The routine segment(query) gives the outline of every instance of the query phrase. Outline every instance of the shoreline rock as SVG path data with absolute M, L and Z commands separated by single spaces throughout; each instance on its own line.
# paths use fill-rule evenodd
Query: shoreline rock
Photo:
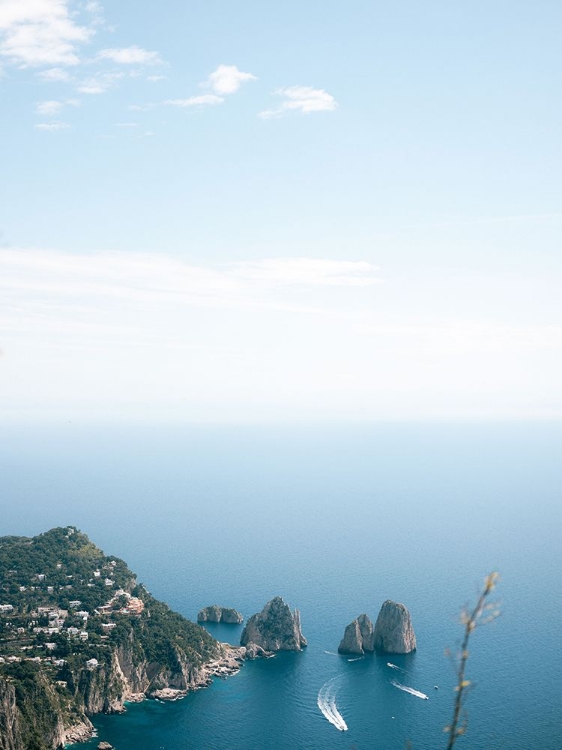
M 238 624 L 242 623 L 244 619 L 241 613 L 233 608 L 222 607 L 217 605 L 212 605 L 201 609 L 197 616 L 197 622 L 210 622 L 230 624 Z
M 148 692 L 127 693 L 122 703 L 116 713 L 124 713 L 126 709 L 126 703 L 138 703 L 151 699 L 169 702 L 180 700 L 190 693 L 208 686 L 212 683 L 214 677 L 225 679 L 238 673 L 246 657 L 246 649 L 242 647 L 237 647 L 224 643 L 219 643 L 221 651 L 220 657 L 206 663 L 199 668 L 186 688 L 164 687 Z M 80 743 L 85 742 L 95 736 L 95 730 L 94 725 L 89 722 L 75 725 L 66 730 L 61 740 L 61 745 Z
M 404 654 L 410 653 L 416 649 L 416 638 L 408 609 L 402 604 L 389 600 L 383 603 L 374 628 L 374 649 L 387 653 Z
M 366 652 L 374 652 L 374 629 L 373 624 L 370 619 L 366 614 L 362 614 L 350 623 L 346 628 L 342 639 L 338 648 L 338 652 L 344 654 L 352 654 L 361 655 Z
M 281 597 L 275 597 L 266 604 L 261 612 L 255 614 L 249 618 L 242 633 L 240 642 L 242 646 L 246 647 L 246 658 L 254 658 L 258 656 L 265 656 L 280 651 L 300 651 L 308 645 L 301 629 L 300 614 L 298 610 L 291 611 L 289 607 Z
M 64 746 L 72 743 L 85 742 L 95 736 L 95 730 L 93 725 L 88 719 L 87 722 L 81 722 L 66 729 L 60 743 Z

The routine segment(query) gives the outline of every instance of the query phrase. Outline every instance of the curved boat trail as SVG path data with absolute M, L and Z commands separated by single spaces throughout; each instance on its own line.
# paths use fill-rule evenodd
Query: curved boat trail
M 345 731 L 349 728 L 337 707 L 336 700 L 336 677 L 326 682 L 320 689 L 317 699 L 317 703 L 318 707 L 327 720 L 340 731 Z

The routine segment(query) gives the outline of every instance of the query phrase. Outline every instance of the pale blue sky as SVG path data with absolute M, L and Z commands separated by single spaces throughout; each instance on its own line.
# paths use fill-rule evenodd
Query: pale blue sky
M 562 361 L 560 151 L 562 49 L 559 43 L 562 9 L 558 2 L 283 2 L 74 2 L 70 0 L 0 0 L 0 352 L 0 408 L 9 416 L 34 415 L 198 420 L 559 417 L 562 413 L 559 378 Z

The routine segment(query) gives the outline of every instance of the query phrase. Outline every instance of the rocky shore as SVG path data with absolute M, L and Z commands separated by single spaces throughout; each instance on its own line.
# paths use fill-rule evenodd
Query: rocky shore
M 197 616 L 197 622 L 210 622 L 230 624 L 239 624 L 243 622 L 243 615 L 235 609 L 233 608 L 222 607 L 217 605 L 212 605 L 201 609 Z
M 350 623 L 346 628 L 338 649 L 338 653 L 347 654 L 361 655 L 367 652 L 378 651 L 397 654 L 406 654 L 416 650 L 416 639 L 408 609 L 402 604 L 388 600 L 383 603 L 374 626 L 369 617 L 364 613 Z
M 121 706 L 112 712 L 117 713 L 122 713 L 126 710 L 125 703 L 137 703 L 152 699 L 156 700 L 173 702 L 182 699 L 189 693 L 208 686 L 212 683 L 214 676 L 223 679 L 238 673 L 246 657 L 246 649 L 242 647 L 234 647 L 225 643 L 220 643 L 221 655 L 218 659 L 206 663 L 198 672 L 196 679 L 186 688 L 163 687 L 146 693 L 127 693 Z M 67 729 L 60 735 L 60 746 L 84 742 L 92 738 L 95 734 L 95 729 L 90 721 L 86 720 Z
M 85 742 L 94 736 L 95 730 L 93 726 L 89 720 L 81 722 L 65 730 L 61 739 L 61 744 L 65 745 L 74 743 Z
M 245 649 L 246 658 L 254 658 L 258 656 L 266 656 L 279 651 L 300 651 L 307 646 L 307 642 L 301 631 L 300 613 L 297 609 L 292 612 L 290 608 L 281 597 L 275 597 L 264 606 L 263 610 L 249 618 L 241 636 L 241 644 Z

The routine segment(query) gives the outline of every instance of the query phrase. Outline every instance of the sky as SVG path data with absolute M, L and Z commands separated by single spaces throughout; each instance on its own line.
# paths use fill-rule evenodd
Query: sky
M 286 0 L 282 3 L 230 0 L 144 2 L 125 0 L 0 0 L 0 421 L 241 422 L 442 419 L 554 419 L 562 417 L 562 305 L 560 95 L 562 6 L 558 1 L 511 2 Z

